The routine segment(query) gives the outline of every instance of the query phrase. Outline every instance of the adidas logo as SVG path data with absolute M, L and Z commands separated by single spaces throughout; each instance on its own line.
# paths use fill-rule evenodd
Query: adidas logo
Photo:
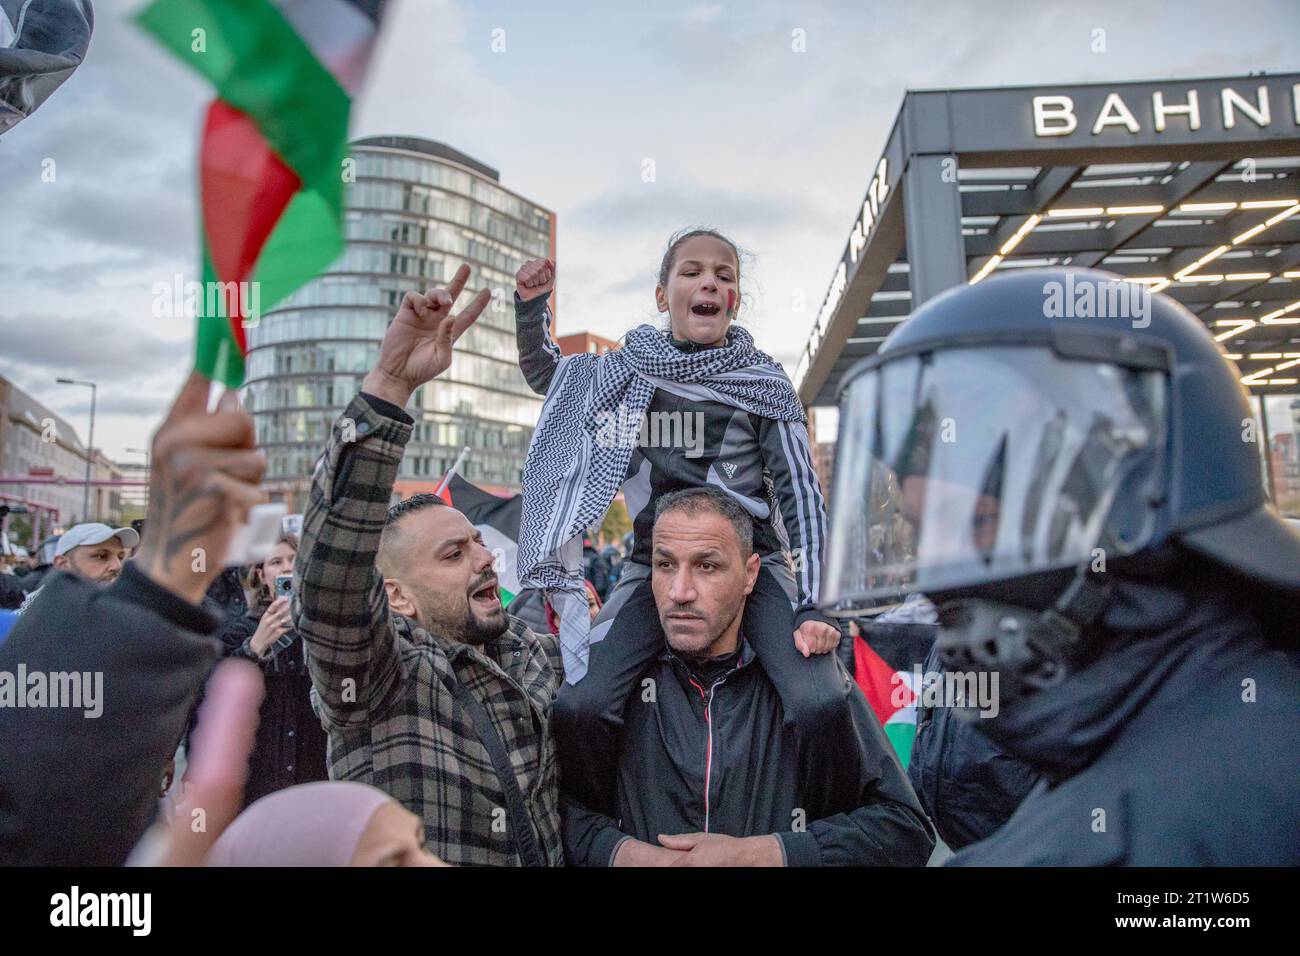
M 721 466 L 726 474 L 727 478 L 730 479 L 734 478 L 737 466 L 733 463 L 721 463 Z

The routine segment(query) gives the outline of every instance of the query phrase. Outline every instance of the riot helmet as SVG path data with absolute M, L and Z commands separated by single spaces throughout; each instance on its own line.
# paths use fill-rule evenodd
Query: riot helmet
M 948 291 L 921 306 L 868 358 L 847 372 L 840 390 L 840 419 L 822 607 L 832 614 L 857 615 L 922 592 L 940 607 L 940 624 L 969 638 L 965 663 L 1016 670 L 1033 686 L 1056 680 L 1080 635 L 1106 605 L 1107 570 L 1179 547 L 1294 600 L 1300 592 L 1300 539 L 1266 500 L 1254 414 L 1237 374 L 1201 321 L 1178 302 L 1114 275 L 1088 269 L 1028 269 Z

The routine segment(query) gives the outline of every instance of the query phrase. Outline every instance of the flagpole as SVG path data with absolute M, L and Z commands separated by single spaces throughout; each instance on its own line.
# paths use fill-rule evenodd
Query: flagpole
M 471 450 L 469 446 L 464 446 L 457 458 L 440 483 L 434 493 L 436 495 L 441 495 L 468 455 Z

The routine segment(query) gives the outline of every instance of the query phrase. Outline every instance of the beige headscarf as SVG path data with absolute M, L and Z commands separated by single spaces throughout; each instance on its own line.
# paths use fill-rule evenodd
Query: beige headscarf
M 349 866 L 367 824 L 380 807 L 393 800 L 391 796 L 369 785 L 343 781 L 325 781 L 294 786 L 259 799 L 238 816 L 215 843 L 207 858 L 208 866 L 245 866 L 336 867 Z

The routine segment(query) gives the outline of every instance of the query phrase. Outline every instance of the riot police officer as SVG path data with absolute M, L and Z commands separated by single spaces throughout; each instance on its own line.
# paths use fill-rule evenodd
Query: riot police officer
M 999 747 L 1043 776 L 1004 826 L 951 858 L 956 865 L 1247 865 L 1300 863 L 1300 640 L 1300 539 L 1266 500 L 1251 408 L 1236 374 L 1202 323 L 1171 297 L 1136 292 L 1113 275 L 1089 270 L 1028 270 L 949 291 L 920 307 L 871 357 L 849 372 L 843 385 L 824 608 L 849 615 L 913 591 L 923 593 L 939 608 L 938 646 L 948 671 L 997 673 L 1000 698 L 996 716 L 985 720 L 961 709 Z

